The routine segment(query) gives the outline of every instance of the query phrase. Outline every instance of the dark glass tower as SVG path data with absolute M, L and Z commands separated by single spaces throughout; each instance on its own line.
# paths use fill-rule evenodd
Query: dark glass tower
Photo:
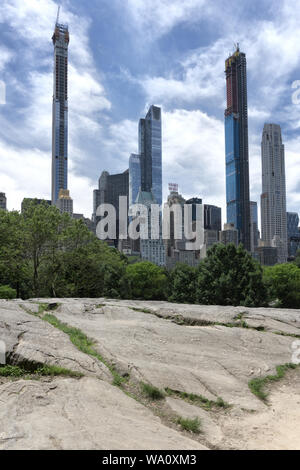
M 240 51 L 238 45 L 235 53 L 226 60 L 225 65 L 227 96 L 227 107 L 225 111 L 225 140 L 226 162 L 226 191 L 227 213 L 227 223 L 233 223 L 239 234 L 239 242 L 243 243 L 245 249 L 250 251 L 251 247 L 251 231 L 250 208 L 249 185 L 249 162 L 248 137 L 247 85 L 246 60 L 245 54 Z
M 59 24 L 57 20 L 52 40 L 54 45 L 54 82 L 53 97 L 52 126 L 52 205 L 57 203 L 60 188 L 66 190 L 68 186 L 67 174 L 68 168 L 68 54 L 69 34 L 67 25 Z
M 140 119 L 139 124 L 139 152 L 141 160 L 141 191 L 152 192 L 157 203 L 160 205 L 162 204 L 162 145 L 161 122 L 161 108 L 152 105 L 144 119 Z

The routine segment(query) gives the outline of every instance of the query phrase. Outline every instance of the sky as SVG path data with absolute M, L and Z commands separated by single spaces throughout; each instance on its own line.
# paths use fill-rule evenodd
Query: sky
M 225 88 L 224 61 L 234 51 L 237 41 L 247 58 L 248 84 L 249 154 L 251 199 L 259 203 L 261 190 L 261 167 L 260 144 L 264 122 L 281 124 L 286 163 L 287 210 L 300 212 L 300 99 L 291 99 L 297 90 L 291 86 L 300 78 L 300 3 L 295 0 L 183 0 L 61 0 L 60 22 L 68 24 L 70 33 L 69 58 L 69 189 L 74 202 L 74 212 L 92 216 L 93 192 L 101 172 L 119 173 L 127 170 L 129 155 L 138 151 L 138 120 L 145 115 L 151 103 L 162 107 L 163 159 L 163 191 L 166 199 L 169 181 L 178 184 L 180 193 L 185 197 L 201 197 L 204 203 L 221 206 L 225 223 L 225 149 L 224 130 Z M 53 64 L 53 45 L 51 39 L 56 18 L 58 2 L 51 0 L 1 0 L 0 12 L 0 191 L 7 193 L 8 209 L 19 209 L 24 196 L 50 199 L 51 185 L 51 159 Z

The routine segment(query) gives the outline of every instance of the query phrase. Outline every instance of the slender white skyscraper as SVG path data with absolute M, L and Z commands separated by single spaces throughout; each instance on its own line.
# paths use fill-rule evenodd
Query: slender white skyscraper
M 266 246 L 273 246 L 278 248 L 278 262 L 283 263 L 287 261 L 287 226 L 286 203 L 285 159 L 284 154 L 284 146 L 282 143 L 281 129 L 279 125 L 273 124 L 265 124 L 263 131 L 261 148 L 262 162 L 262 184 L 261 207 L 261 236 Z

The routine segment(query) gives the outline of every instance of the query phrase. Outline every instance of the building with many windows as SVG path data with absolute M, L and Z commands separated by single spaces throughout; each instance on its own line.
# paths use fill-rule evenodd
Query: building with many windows
M 225 111 L 225 141 L 226 163 L 226 186 L 227 224 L 233 224 L 238 231 L 238 236 L 239 242 L 243 243 L 246 250 L 251 251 L 250 220 L 249 172 L 248 129 L 247 88 L 246 55 L 240 51 L 238 45 L 233 55 L 228 58 L 225 63 L 226 84 L 227 96 L 227 107 Z
M 152 192 L 142 191 L 140 189 L 136 202 L 137 204 L 141 204 L 147 208 L 147 224 L 144 220 L 144 226 L 142 229 L 142 223 L 140 226 L 140 253 L 142 260 L 146 260 L 156 264 L 160 266 L 164 266 L 166 261 L 165 258 L 165 247 L 162 239 L 162 235 L 161 212 L 159 212 L 159 216 L 158 229 L 157 237 L 152 236 L 152 219 L 151 214 L 153 210 L 152 205 L 157 204 L 154 196 Z
M 289 258 L 294 258 L 296 255 L 298 250 L 300 250 L 300 235 L 299 218 L 298 213 L 294 212 L 287 212 L 287 226 L 288 248 L 288 254 Z
M 259 234 L 258 225 L 258 217 L 257 202 L 251 201 L 250 202 L 250 211 L 251 231 L 251 253 L 254 253 L 258 245 Z
M 68 25 L 60 24 L 57 20 L 52 38 L 54 49 L 54 76 L 53 97 L 52 120 L 52 204 L 55 205 L 58 199 L 60 189 L 66 190 L 68 187 L 68 54 L 69 36 Z
M 135 203 L 140 189 L 141 189 L 141 159 L 140 155 L 136 154 L 131 154 L 129 160 L 129 206 L 130 206 Z
M 262 170 L 261 218 L 261 236 L 262 240 L 266 246 L 272 246 L 277 248 L 278 262 L 283 263 L 287 261 L 287 224 L 286 201 L 285 165 L 284 146 L 282 142 L 281 129 L 279 125 L 275 124 L 265 124 L 263 130 L 261 148 Z
M 156 201 L 160 205 L 162 205 L 162 145 L 161 122 L 161 110 L 159 107 L 152 105 L 149 110 L 145 118 L 139 120 L 139 151 L 141 162 L 141 190 L 147 192 L 152 192 Z
M 65 189 L 60 189 L 57 201 L 56 202 L 56 207 L 63 213 L 67 213 L 71 216 L 73 216 L 73 200 L 70 196 L 70 194 L 69 190 Z
M 115 208 L 116 214 L 116 240 L 107 240 L 108 244 L 118 247 L 119 235 L 119 200 L 120 196 L 127 196 L 127 211 L 128 209 L 129 178 L 129 171 L 128 169 L 122 173 L 110 175 L 108 171 L 103 171 L 98 181 L 98 189 L 94 190 L 93 194 L 94 198 L 93 216 L 92 219 L 94 224 L 95 230 L 97 225 L 101 218 L 96 214 L 98 206 L 102 204 L 111 204 Z
M 0 209 L 2 209 L 6 210 L 7 208 L 7 201 L 5 193 L 1 192 L 0 193 Z

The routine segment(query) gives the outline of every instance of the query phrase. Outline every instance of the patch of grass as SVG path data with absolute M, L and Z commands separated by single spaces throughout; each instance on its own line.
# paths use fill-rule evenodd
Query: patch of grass
M 205 409 L 206 410 L 210 410 L 213 408 L 228 408 L 230 405 L 224 401 L 221 397 L 218 397 L 216 401 L 212 400 L 210 400 L 204 396 L 185 392 L 173 390 L 169 388 L 164 389 L 166 390 L 167 395 L 171 396 L 173 395 L 177 396 L 187 402 L 195 405 Z
M 83 377 L 84 374 L 83 374 L 79 372 L 70 370 L 59 366 L 48 365 L 44 365 L 42 366 L 37 368 L 35 372 L 35 374 L 39 375 L 40 376 L 59 376 L 78 377 Z
M 38 314 L 41 315 L 47 310 L 48 306 L 48 304 L 44 303 L 40 303 L 38 307 Z
M 69 336 L 70 340 L 78 349 L 84 353 L 96 358 L 106 366 L 110 371 L 113 377 L 113 385 L 120 386 L 124 382 L 126 382 L 126 378 L 120 376 L 113 366 L 106 361 L 94 348 L 95 341 L 87 337 L 80 329 L 70 326 L 65 323 L 61 322 L 58 318 L 53 315 L 49 314 L 45 314 L 42 318 L 53 326 L 59 329 Z
M 181 427 L 184 430 L 194 433 L 199 434 L 200 432 L 201 421 L 200 420 L 198 417 L 192 419 L 180 417 L 178 417 L 176 421 Z
M 161 390 L 154 386 L 153 385 L 142 382 L 141 381 L 141 386 L 142 392 L 150 398 L 154 400 L 159 400 L 164 398 L 165 397 L 164 393 Z
M 267 402 L 268 393 L 264 389 L 266 385 L 272 382 L 277 381 L 283 378 L 288 370 L 297 368 L 297 365 L 292 363 L 286 363 L 288 364 L 280 365 L 276 366 L 276 370 L 277 374 L 275 375 L 269 375 L 265 377 L 255 378 L 249 381 L 248 384 L 249 388 L 253 394 L 263 401 Z
M 18 366 L 6 365 L 2 366 L 0 366 L 0 376 L 5 377 L 19 377 L 23 376 L 27 373 L 25 370 Z
M 58 376 L 79 377 L 83 377 L 83 373 L 72 371 L 68 369 L 57 366 L 48 365 L 36 366 L 32 365 L 28 366 L 20 366 L 6 365 L 0 367 L 0 376 L 5 377 L 22 377 L 30 375 L 39 376 L 37 377 L 44 376 Z
M 277 331 L 275 331 L 274 334 L 275 334 L 288 337 L 292 337 L 300 339 L 300 335 L 289 333 Z
M 98 306 L 97 304 L 95 308 L 98 308 L 96 309 L 104 307 L 107 305 L 105 304 L 98 304 Z
M 155 312 L 149 309 L 145 308 L 139 308 L 133 307 L 129 307 L 131 310 L 144 313 L 151 314 L 155 314 Z

